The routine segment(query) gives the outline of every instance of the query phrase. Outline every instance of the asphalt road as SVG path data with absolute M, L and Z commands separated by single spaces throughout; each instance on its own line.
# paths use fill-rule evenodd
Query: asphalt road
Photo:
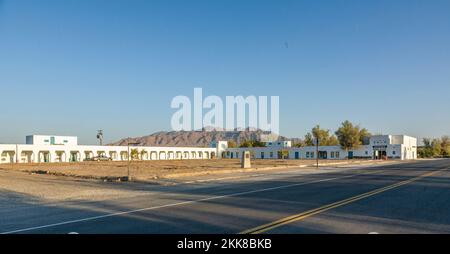
M 27 234 L 56 233 L 66 234 L 73 231 L 81 234 L 104 233 L 157 233 L 161 234 L 184 233 L 362 233 L 450 233 L 450 160 L 431 160 L 368 168 L 355 169 L 321 174 L 276 174 L 253 178 L 173 186 L 158 186 L 147 190 L 148 194 L 134 197 L 97 202 L 67 202 L 47 204 L 33 201 L 23 196 L 1 191 L 0 206 L 0 233 L 23 233 Z M 138 188 L 131 184 L 122 184 L 120 188 Z

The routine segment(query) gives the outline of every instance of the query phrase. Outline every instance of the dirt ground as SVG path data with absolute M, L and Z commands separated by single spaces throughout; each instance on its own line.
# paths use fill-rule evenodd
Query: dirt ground
M 132 161 L 130 164 L 130 174 L 133 180 L 148 181 L 159 179 L 172 179 L 180 177 L 226 173 L 239 172 L 255 170 L 292 167 L 312 165 L 315 161 L 307 160 L 253 160 L 251 169 L 244 170 L 240 168 L 240 161 L 236 159 L 218 159 L 214 160 L 175 160 L 153 161 Z M 0 164 L 0 169 L 22 171 L 39 174 L 46 174 L 77 177 L 109 181 L 126 180 L 128 173 L 128 162 L 81 162 L 79 163 L 53 163 L 31 164 Z
M 71 201 L 75 200 L 92 201 L 107 200 L 148 195 L 149 189 L 189 183 L 200 184 L 211 181 L 227 181 L 238 179 L 252 178 L 258 175 L 291 173 L 300 174 L 325 173 L 343 170 L 361 165 L 375 165 L 400 162 L 366 161 L 321 161 L 322 167 L 318 169 L 311 167 L 314 161 L 296 160 L 254 160 L 252 169 L 241 169 L 239 160 L 217 160 L 149 161 L 142 162 L 134 161 L 131 164 L 131 174 L 133 178 L 133 183 L 116 183 L 121 178 L 127 177 L 127 162 L 93 162 L 71 163 L 31 164 L 0 164 L 0 209 L 7 209 L 1 205 L 1 200 L 8 200 L 7 204 L 14 199 L 22 200 L 26 198 L 30 203 L 39 202 Z

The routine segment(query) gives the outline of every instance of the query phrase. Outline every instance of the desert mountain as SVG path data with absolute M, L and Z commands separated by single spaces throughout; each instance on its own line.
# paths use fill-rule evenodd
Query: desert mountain
M 260 130 L 227 131 L 215 130 L 205 130 L 201 131 L 183 131 L 159 132 L 146 136 L 124 139 L 118 141 L 109 145 L 127 145 L 128 142 L 135 143 L 139 143 L 140 146 L 164 146 L 187 147 L 185 146 L 194 147 L 209 147 L 211 142 L 214 140 L 228 141 L 232 140 L 238 144 L 243 141 L 248 140 L 256 140 L 261 141 L 266 140 L 270 133 Z M 278 136 L 278 140 L 290 140 L 287 138 L 282 136 Z

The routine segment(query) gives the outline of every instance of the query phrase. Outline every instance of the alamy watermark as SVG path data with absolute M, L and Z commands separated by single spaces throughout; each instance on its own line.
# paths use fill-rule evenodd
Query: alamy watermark
M 179 131 L 204 130 L 206 126 L 216 130 L 242 130 L 254 128 L 273 133 L 274 134 L 279 134 L 279 96 L 270 96 L 270 102 L 267 96 L 257 96 L 251 95 L 244 98 L 243 96 L 225 96 L 225 104 L 221 97 L 212 95 L 203 98 L 203 92 L 202 88 L 194 88 L 194 93 L 193 104 L 189 97 L 181 95 L 174 97 L 171 102 L 171 108 L 178 109 L 172 116 L 171 121 L 171 126 L 174 131 Z

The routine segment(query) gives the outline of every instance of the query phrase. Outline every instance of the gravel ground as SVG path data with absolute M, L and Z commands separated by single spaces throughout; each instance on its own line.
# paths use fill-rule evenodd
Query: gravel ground
M 252 169 L 240 169 L 240 160 L 223 159 L 218 160 L 176 160 L 154 161 L 133 161 L 130 165 L 130 174 L 134 180 L 150 182 L 160 179 L 173 179 L 217 174 L 234 173 L 267 169 L 294 167 L 303 167 L 312 165 L 316 162 L 309 160 L 252 160 Z M 0 164 L 0 169 L 9 170 L 15 170 L 39 174 L 47 174 L 110 181 L 126 180 L 128 172 L 128 166 L 127 162 L 82 162 L 80 163 L 58 163 L 36 164 L 19 164 L 13 165 L 9 164 Z M 352 164 L 358 164 L 359 161 L 329 161 L 320 163 L 324 165 L 332 165 L 337 163 Z
M 145 194 L 161 185 L 194 184 L 201 184 L 206 182 L 236 179 L 242 179 L 269 174 L 288 174 L 293 173 L 297 174 L 324 173 L 342 170 L 355 165 L 373 165 L 386 164 L 390 162 L 354 162 L 350 164 L 346 163 L 322 168 L 318 170 L 313 168 L 299 168 L 298 165 L 306 165 L 304 161 L 289 162 L 280 161 L 279 167 L 273 167 L 274 161 L 260 161 L 252 165 L 258 165 L 259 169 L 242 170 L 236 166 L 237 161 L 229 160 L 225 161 L 188 161 L 183 161 L 184 167 L 178 170 L 171 168 L 181 163 L 177 161 L 153 162 L 133 162 L 135 171 L 143 172 L 147 170 L 153 174 L 158 171 L 156 165 L 168 167 L 161 170 L 163 172 L 192 172 L 188 167 L 199 166 L 194 172 L 203 173 L 199 175 L 191 174 L 179 175 L 178 177 L 166 178 L 144 182 L 131 183 L 107 182 L 86 178 L 78 177 L 92 174 L 100 176 L 111 175 L 121 175 L 126 169 L 126 163 L 107 163 L 103 162 L 97 163 L 57 164 L 13 165 L 0 165 L 0 200 L 26 195 L 27 199 L 36 200 L 36 202 L 71 201 L 98 201 L 134 197 Z M 30 173 L 37 170 L 47 170 L 58 173 L 77 172 L 79 176 L 75 177 L 49 174 L 42 174 Z M 215 170 L 213 174 L 203 174 Z M 144 175 L 149 178 L 150 173 Z

